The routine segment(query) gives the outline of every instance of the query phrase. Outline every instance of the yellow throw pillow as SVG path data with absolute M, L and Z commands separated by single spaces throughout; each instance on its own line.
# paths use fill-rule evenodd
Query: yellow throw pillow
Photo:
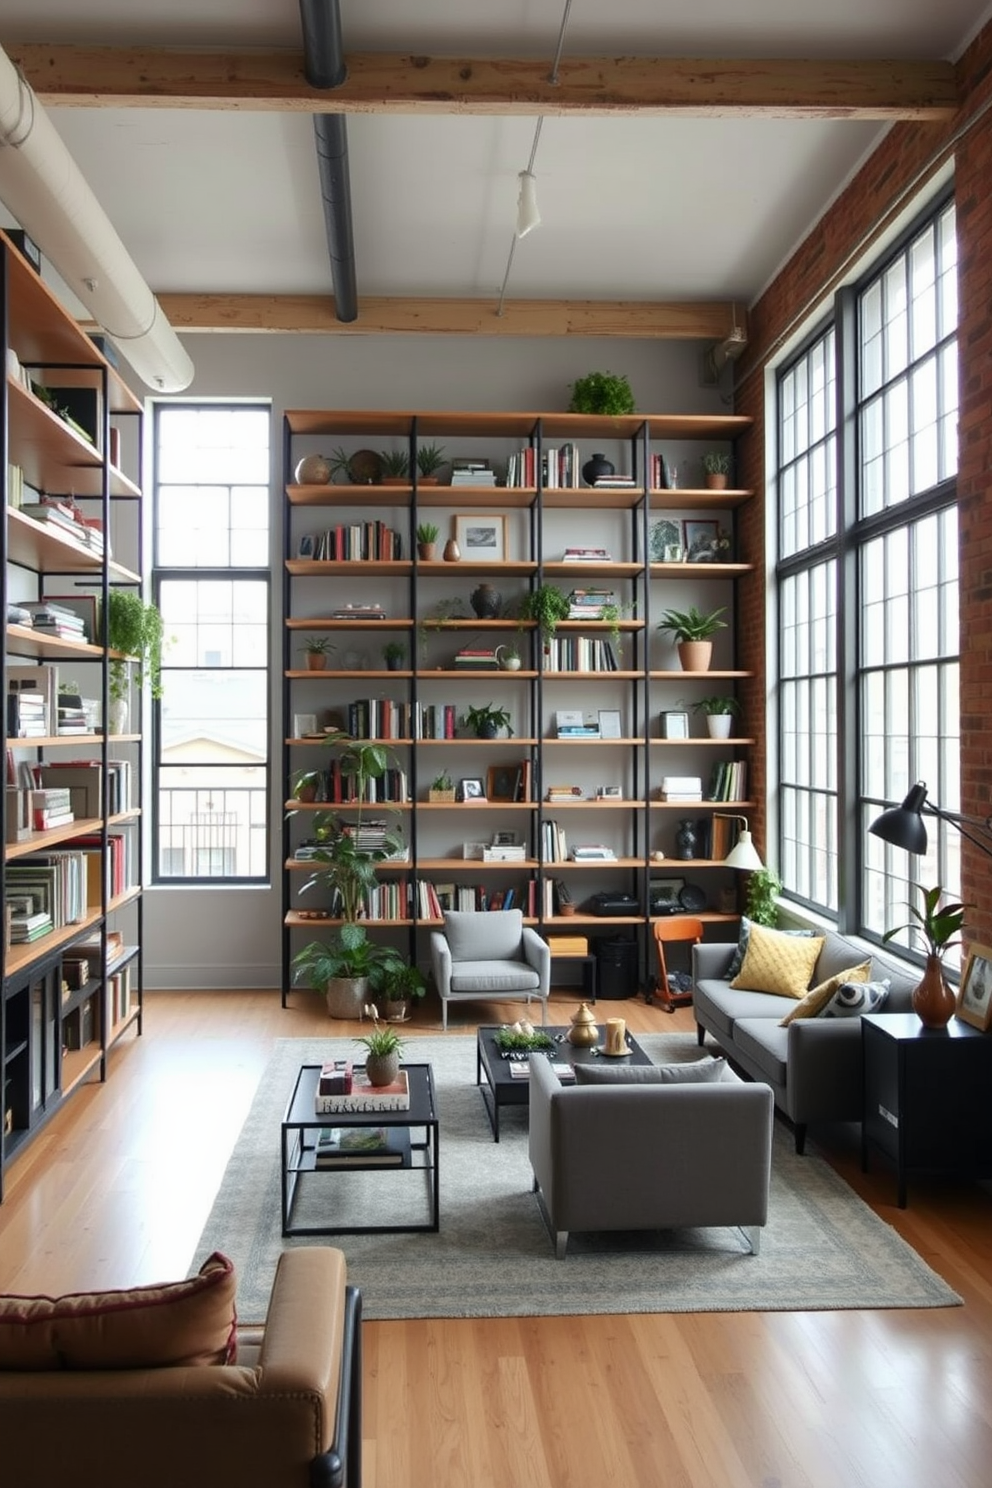
M 825 940 L 824 936 L 796 937 L 752 923 L 747 949 L 741 971 L 730 983 L 731 988 L 762 992 L 801 999 L 805 996 L 818 957 Z
M 822 982 L 808 992 L 780 1021 L 780 1026 L 787 1026 L 792 1020 L 816 1017 L 822 1010 L 841 986 L 847 983 L 863 983 L 869 980 L 871 968 L 870 959 L 846 971 L 842 971 Z

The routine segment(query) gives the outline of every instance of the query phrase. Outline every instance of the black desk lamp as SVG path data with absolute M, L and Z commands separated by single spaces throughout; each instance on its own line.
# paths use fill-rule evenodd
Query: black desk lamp
M 992 814 L 984 819 L 946 810 L 928 801 L 926 783 L 921 781 L 913 785 L 900 806 L 886 810 L 869 826 L 868 831 L 885 841 L 915 854 L 923 854 L 927 851 L 928 838 L 923 816 L 930 815 L 953 826 L 970 842 L 992 858 Z

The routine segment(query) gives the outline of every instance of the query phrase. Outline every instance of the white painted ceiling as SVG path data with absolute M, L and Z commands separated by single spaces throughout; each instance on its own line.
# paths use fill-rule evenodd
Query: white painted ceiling
M 545 119 L 535 165 L 542 225 L 516 246 L 508 291 L 511 298 L 630 299 L 732 299 L 751 303 L 887 127 L 870 121 L 623 117 Z M 331 293 L 311 120 L 289 113 L 163 109 L 50 108 L 49 114 L 147 281 L 156 292 Z M 517 175 L 528 164 L 536 118 L 352 115 L 348 130 L 359 295 L 497 297 L 506 270 L 516 213 Z M 955 58 L 986 16 L 986 0 L 782 0 L 572 0 L 563 56 L 622 55 L 934 60 Z M 297 0 L 86 0 L 1 0 L 0 47 L 21 41 L 188 47 L 302 47 Z M 341 0 L 344 50 L 553 59 L 564 0 Z

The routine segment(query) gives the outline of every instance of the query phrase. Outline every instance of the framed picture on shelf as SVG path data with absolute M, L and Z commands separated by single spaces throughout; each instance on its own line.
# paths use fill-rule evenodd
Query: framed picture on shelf
M 663 879 L 651 879 L 649 886 L 649 898 L 650 912 L 654 914 L 674 912 L 681 907 L 680 896 L 685 884 L 685 878 L 665 878 Z
M 515 846 L 519 845 L 520 839 L 520 834 L 513 830 L 494 830 L 491 846 Z
M 606 710 L 600 709 L 598 713 L 599 726 L 601 739 L 620 739 L 622 735 L 621 710 Z
M 300 537 L 298 548 L 298 558 L 312 560 L 315 556 L 315 537 L 311 534 L 307 534 Z
M 661 737 L 668 739 L 689 739 L 689 712 L 677 711 L 663 711 L 660 715 Z
M 720 528 L 718 521 L 707 519 L 687 519 L 682 522 L 683 534 L 683 545 L 686 561 L 692 563 L 717 561 L 719 550 Z
M 662 562 L 681 561 L 683 535 L 681 521 L 665 518 L 654 522 L 650 530 L 650 559 L 654 562 Z M 668 556 L 673 550 L 677 550 L 678 558 Z
M 469 778 L 461 778 L 457 791 L 458 799 L 463 802 L 476 801 L 482 801 L 486 799 L 485 790 L 485 784 L 482 778 Z
M 454 535 L 464 561 L 504 562 L 507 557 L 507 517 L 502 513 L 467 513 L 454 515 Z
M 516 800 L 521 771 L 521 765 L 496 766 L 488 768 L 486 783 L 486 796 L 489 801 L 511 802 Z
M 976 944 L 971 947 L 961 980 L 957 999 L 956 1014 L 957 1018 L 986 1033 L 992 1025 L 992 948 Z
M 300 738 L 318 735 L 318 730 L 316 714 L 312 713 L 298 713 L 293 715 L 293 734 L 295 738 Z

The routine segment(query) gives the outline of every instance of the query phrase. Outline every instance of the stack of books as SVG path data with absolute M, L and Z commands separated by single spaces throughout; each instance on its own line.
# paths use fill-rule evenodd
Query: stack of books
M 32 827 L 36 831 L 48 830 L 72 823 L 75 819 L 71 804 L 70 789 L 63 787 L 51 787 L 32 790 L 31 799 Z
M 49 734 L 46 695 L 41 691 L 11 688 L 7 696 L 7 711 L 6 730 L 8 737 L 24 738 L 45 737 Z
M 583 799 L 583 790 L 579 785 L 567 784 L 549 785 L 546 793 L 545 800 L 550 803 L 563 802 L 573 802 Z
M 660 798 L 664 801 L 673 802 L 697 802 L 702 800 L 702 782 L 700 777 L 680 777 L 671 776 L 663 777 L 660 794 Z
M 26 608 L 31 612 L 31 623 L 34 629 L 44 634 L 64 639 L 71 639 L 83 641 L 87 638 L 85 622 L 81 615 L 49 600 L 28 604 Z
M 50 500 L 44 500 L 37 503 L 25 503 L 21 508 L 23 514 L 46 526 L 66 533 L 81 542 L 85 542 L 85 530 L 81 522 L 77 520 L 72 507 Z
M 598 719 L 584 713 L 580 710 L 556 710 L 556 731 L 558 739 L 579 738 L 592 738 L 597 739 L 601 737 L 600 725 Z
M 323 1095 L 318 1092 L 315 1097 L 315 1114 L 352 1113 L 408 1110 L 410 1106 L 409 1084 L 407 1072 L 401 1068 L 396 1081 L 384 1086 L 374 1086 L 367 1079 L 364 1068 L 353 1069 L 350 1091 L 332 1092 Z
M 526 847 L 521 844 L 500 844 L 498 845 L 488 845 L 483 848 L 482 860 L 486 862 L 523 862 L 526 858 Z
M 569 608 L 568 619 L 597 620 L 602 618 L 604 608 L 608 606 L 616 607 L 617 603 L 616 595 L 612 590 L 595 588 L 580 588 L 572 590 L 568 597 Z
M 601 843 L 586 843 L 584 844 L 577 844 L 571 849 L 570 858 L 576 862 L 616 861 L 616 855 L 613 849 Z
M 593 488 L 608 489 L 612 488 L 623 489 L 633 489 L 638 487 L 638 483 L 633 476 L 615 473 L 610 475 L 603 475 L 596 477 Z
M 608 563 L 613 561 L 612 556 L 607 549 L 599 547 L 565 547 L 562 561 L 566 563 L 578 562 L 601 563 Z
M 455 670 L 462 669 L 472 670 L 476 669 L 493 670 L 499 670 L 499 664 L 496 653 L 496 648 L 478 647 L 465 647 L 458 651 L 454 658 Z
M 83 700 L 77 694 L 59 694 L 57 705 L 57 735 L 62 736 L 84 735 L 91 731 L 92 710 L 89 714 Z M 87 700 L 91 710 L 100 706 L 94 700 Z
M 496 487 L 496 473 L 490 468 L 488 460 L 456 459 L 452 463 L 451 485 L 455 487 L 468 486 L 481 486 Z
M 330 618 L 336 620 L 386 620 L 385 610 L 379 605 L 374 603 L 369 605 L 357 604 L 347 604 L 331 611 Z

